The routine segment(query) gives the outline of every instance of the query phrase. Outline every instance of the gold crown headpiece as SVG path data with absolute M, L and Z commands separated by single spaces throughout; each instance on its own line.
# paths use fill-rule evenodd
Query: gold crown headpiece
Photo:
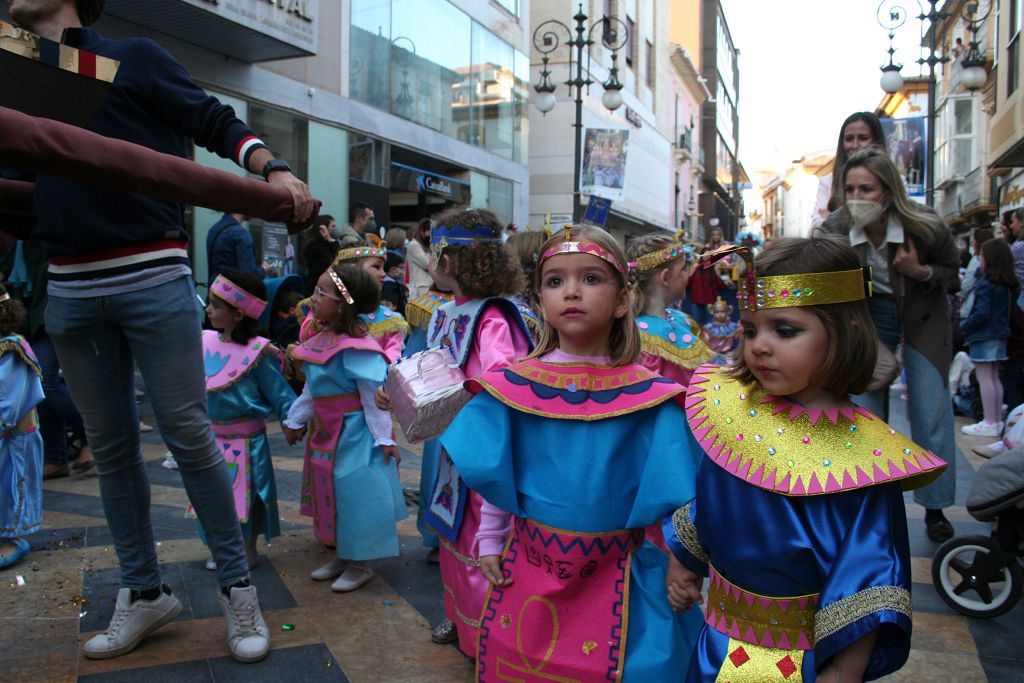
M 680 231 L 675 234 L 675 242 L 663 248 L 641 256 L 629 264 L 630 268 L 638 272 L 646 272 L 667 264 L 683 256 L 688 262 L 694 254 L 692 248 L 683 244 L 684 231 Z
M 365 246 L 349 248 L 339 250 L 332 264 L 336 266 L 348 261 L 372 257 L 386 259 L 386 248 L 381 248 Z
M 616 255 L 600 245 L 590 241 L 572 241 L 571 232 L 574 226 L 567 223 L 564 227 L 563 241 L 545 250 L 540 256 L 537 262 L 538 271 L 547 259 L 560 254 L 579 253 L 586 253 L 600 258 L 610 264 L 620 275 L 624 283 L 629 283 L 628 272 L 624 264 L 620 262 Z
M 702 267 L 707 268 L 719 259 L 734 253 L 740 255 L 747 264 L 747 276 L 738 282 L 737 303 L 739 309 L 756 311 L 768 308 L 781 308 L 803 306 L 815 306 L 864 300 L 872 295 L 870 267 L 866 267 L 849 270 L 820 273 L 804 273 L 762 277 L 756 275 L 753 258 L 749 249 L 739 245 L 725 245 L 701 255 Z

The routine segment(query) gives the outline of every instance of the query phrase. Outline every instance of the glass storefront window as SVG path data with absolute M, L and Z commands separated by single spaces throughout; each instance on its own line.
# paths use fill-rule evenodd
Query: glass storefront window
M 505 224 L 512 222 L 513 210 L 513 184 L 511 181 L 490 176 L 489 183 L 487 204 L 489 209 L 496 214 L 499 219 Z
M 508 158 L 513 158 L 514 106 L 515 79 L 514 66 L 514 51 L 509 45 L 475 22 L 472 27 L 472 42 L 471 65 L 468 83 L 469 95 L 468 107 L 464 97 L 456 98 L 456 118 L 460 122 L 457 138 Z
M 308 120 L 302 117 L 295 116 L 281 110 L 266 108 L 254 104 L 249 107 L 249 126 L 268 146 L 277 158 L 284 159 L 290 166 L 294 175 L 305 181 L 308 179 Z
M 531 89 L 530 80 L 530 66 L 529 57 L 517 51 L 515 55 L 515 81 L 514 104 L 515 104 L 513 130 L 514 138 L 514 153 L 513 160 L 522 163 L 526 163 L 528 156 L 529 118 L 528 110 Z
M 377 185 L 381 184 L 381 173 L 383 149 L 380 141 L 368 136 L 353 132 L 349 134 L 349 151 L 348 178 Z
M 377 0 L 353 0 L 351 10 L 350 97 L 380 109 L 389 110 L 390 91 L 388 78 L 391 53 L 390 37 L 391 23 L 391 3 Z

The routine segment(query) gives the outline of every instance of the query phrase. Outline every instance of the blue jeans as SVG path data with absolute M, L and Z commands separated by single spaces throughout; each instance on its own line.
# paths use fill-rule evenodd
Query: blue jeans
M 249 577 L 240 526 L 236 515 L 228 471 L 213 438 L 207 413 L 200 325 L 202 315 L 192 285 L 185 277 L 152 288 L 108 296 L 79 299 L 50 297 L 45 314 L 46 327 L 56 347 L 72 397 L 83 416 L 97 468 L 102 502 L 119 560 L 123 587 L 142 590 L 158 587 L 161 581 L 150 515 L 150 485 L 140 446 L 139 422 L 134 391 L 134 364 L 141 370 L 163 440 L 174 455 L 187 492 L 206 533 L 222 587 Z
M 903 361 L 906 377 L 911 440 L 935 453 L 949 464 L 947 469 L 930 485 L 914 491 L 914 501 L 928 509 L 942 509 L 953 505 L 955 501 L 956 465 L 957 457 L 951 399 L 946 379 L 928 359 L 909 343 L 903 344 Z M 869 309 L 881 341 L 895 352 L 900 340 L 900 322 L 894 299 L 875 297 L 869 300 Z M 881 416 L 885 397 L 889 391 L 886 389 L 853 397 L 855 402 Z
M 68 389 L 61 376 L 61 367 L 52 341 L 44 329 L 40 329 L 31 339 L 31 345 L 41 368 L 41 378 L 45 399 L 37 408 L 40 431 L 44 445 L 44 456 L 46 464 L 62 466 L 68 462 L 68 447 L 67 434 L 69 430 L 77 438 L 85 438 L 83 420 L 72 399 Z

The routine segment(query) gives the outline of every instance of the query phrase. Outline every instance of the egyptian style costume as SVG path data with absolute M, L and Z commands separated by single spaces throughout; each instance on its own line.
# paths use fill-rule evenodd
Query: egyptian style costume
M 388 362 L 392 363 L 403 357 L 403 347 L 409 331 L 409 325 L 400 313 L 393 311 L 380 303 L 376 311 L 368 314 L 358 314 L 359 318 L 366 324 L 369 336 L 378 341 Z M 378 258 L 383 261 L 387 254 L 387 249 L 365 246 L 340 249 L 332 264 L 336 266 L 352 261 L 357 262 L 365 258 Z
M 517 307 L 531 334 L 532 339 L 535 343 L 539 340 L 541 332 L 543 328 L 543 322 L 535 307 L 522 292 L 518 292 L 510 297 Z
M 687 420 L 706 457 L 698 473 L 696 496 L 665 520 L 663 528 L 672 554 L 687 568 L 710 579 L 704 626 L 688 671 L 687 681 L 812 681 L 836 654 L 875 629 L 878 635 L 864 675 L 868 681 L 899 669 L 908 657 L 911 631 L 911 569 L 902 490 L 926 485 L 946 467 L 941 459 L 902 436 L 871 412 L 853 405 L 833 410 L 813 410 L 768 393 L 756 382 L 748 386 L 730 378 L 725 370 L 709 364 L 696 371 L 686 395 Z M 740 306 L 752 309 L 845 302 L 864 298 L 862 275 L 857 270 L 844 273 L 810 274 L 756 278 L 756 290 L 740 287 Z
M 663 597 L 667 556 L 645 538 L 645 528 L 692 495 L 696 465 L 696 445 L 689 436 L 680 441 L 682 387 L 636 364 L 612 368 L 605 359 L 582 359 L 556 351 L 542 359 L 527 360 L 467 382 L 475 395 L 441 438 L 466 483 L 491 504 L 514 515 L 502 556 L 502 571 L 511 584 L 490 589 L 481 622 L 477 671 L 479 681 L 524 680 L 581 681 L 644 680 L 654 682 L 679 680 L 700 628 L 699 615 L 673 613 Z M 489 435 L 486 447 L 480 445 L 480 433 Z
M 402 354 L 407 357 L 424 350 L 428 348 L 427 333 L 431 319 L 436 311 L 443 305 L 453 300 L 452 294 L 431 289 L 427 294 L 409 301 L 406 307 L 406 318 L 410 326 L 410 331 Z M 437 470 L 441 447 L 438 439 L 431 439 L 424 442 L 421 464 L 417 526 L 425 547 L 436 548 L 440 545 L 438 536 L 430 526 L 424 522 L 423 513 L 429 500 Z
M 0 338 L 0 539 L 18 539 L 39 530 L 43 515 L 42 496 L 43 441 L 38 431 L 36 406 L 44 400 L 39 364 L 26 340 L 18 334 Z
M 700 329 L 694 320 L 684 313 L 672 308 L 666 308 L 663 316 L 643 314 L 636 317 L 642 344 L 642 354 L 639 362 L 645 367 L 686 387 L 694 369 L 711 360 L 713 353 L 700 338 Z M 668 265 L 681 258 L 689 261 L 693 250 L 683 245 L 680 234 L 674 243 L 650 253 L 641 256 L 629 266 L 636 272 L 648 272 Z
M 475 658 L 478 626 L 489 584 L 480 570 L 473 550 L 480 521 L 481 497 L 465 485 L 450 457 L 442 450 L 430 479 L 431 484 L 423 511 L 422 520 L 438 534 L 441 551 L 439 555 L 446 616 L 457 628 L 459 649 L 468 657 Z M 428 347 L 447 346 L 468 378 L 504 367 L 529 353 L 532 347 L 530 333 L 517 308 L 508 298 L 496 297 L 466 300 L 457 298 L 441 306 L 431 318 L 427 332 Z M 500 243 L 501 237 L 488 225 L 472 229 L 435 226 L 431 238 L 435 249 L 452 244 L 469 244 L 483 240 Z M 489 431 L 477 434 L 477 441 Z
M 729 356 L 739 343 L 740 333 L 739 323 L 730 319 L 733 307 L 720 297 L 711 306 L 712 319 L 704 325 L 701 331 L 702 338 L 710 349 L 716 354 L 713 362 L 720 365 L 728 364 Z M 726 313 L 726 319 L 723 323 L 719 321 L 714 317 L 720 313 Z

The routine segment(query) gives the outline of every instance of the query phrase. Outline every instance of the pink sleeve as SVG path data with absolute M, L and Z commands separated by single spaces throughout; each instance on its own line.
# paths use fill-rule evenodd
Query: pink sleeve
M 500 555 L 503 551 L 506 540 L 511 529 L 511 514 L 483 500 L 480 510 L 480 525 L 476 536 L 477 558 L 491 555 Z
M 404 346 L 404 339 L 401 333 L 396 331 L 388 333 L 377 339 L 378 343 L 381 347 L 388 362 L 393 363 L 401 359 Z
M 470 378 L 505 367 L 528 354 L 529 344 L 525 332 L 516 326 L 510 325 L 499 307 L 490 306 L 485 309 L 477 326 L 473 347 L 469 355 L 465 369 L 466 376 Z

